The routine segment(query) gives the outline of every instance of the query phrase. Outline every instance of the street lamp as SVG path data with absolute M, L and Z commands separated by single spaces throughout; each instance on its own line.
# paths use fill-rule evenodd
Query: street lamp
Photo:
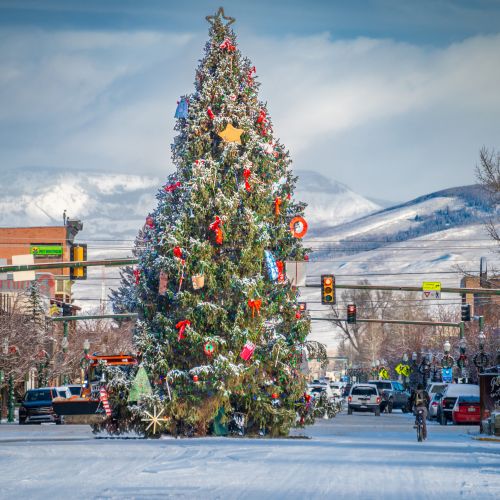
M 447 340 L 446 340 L 443 346 L 444 352 L 445 354 L 449 354 L 451 349 L 451 345 L 449 341 Z
M 88 354 L 90 350 L 90 343 L 88 339 L 85 339 L 83 343 L 83 347 L 85 355 L 89 355 Z
M 412 354 L 412 360 L 415 364 L 416 363 L 418 356 L 416 352 L 414 351 Z
M 478 334 L 479 348 L 480 350 L 484 350 L 484 346 L 486 338 L 486 337 L 483 331 L 480 331 L 479 336 Z
M 408 356 L 406 352 L 403 354 L 402 361 L 406 364 L 408 361 Z
M 63 337 L 62 342 L 61 340 L 61 344 L 63 351 L 63 352 L 67 352 L 68 346 L 69 346 L 69 342 L 67 337 Z

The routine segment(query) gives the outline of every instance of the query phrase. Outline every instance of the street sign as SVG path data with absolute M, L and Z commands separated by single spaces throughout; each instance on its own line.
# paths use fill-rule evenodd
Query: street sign
M 30 253 L 37 257 L 58 257 L 62 258 L 63 254 L 63 246 L 60 244 L 30 244 Z
M 443 382 L 450 383 L 451 383 L 453 379 L 452 368 L 442 368 L 442 378 Z
M 34 258 L 33 254 L 28 254 L 26 255 L 16 255 L 12 256 L 12 265 L 34 265 Z M 13 282 L 24 281 L 32 281 L 36 279 L 35 272 L 33 271 L 22 271 L 18 272 L 13 272 Z
M 441 289 L 441 282 L 423 282 L 422 285 L 422 291 L 423 289 L 422 298 L 425 299 L 440 299 Z

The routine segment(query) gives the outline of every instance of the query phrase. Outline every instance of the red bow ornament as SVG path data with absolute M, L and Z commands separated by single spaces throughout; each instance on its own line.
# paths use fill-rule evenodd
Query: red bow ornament
M 194 160 L 196 161 L 194 162 L 196 166 L 204 166 L 206 162 L 206 160 L 204 159 L 196 159 L 198 160 Z
M 164 187 L 165 192 L 169 193 L 173 191 L 181 186 L 181 182 L 177 181 L 178 182 L 175 182 L 175 183 Z
M 182 250 L 179 246 L 175 246 L 173 250 L 173 253 L 175 257 L 181 259 L 183 258 L 183 254 Z
M 207 114 L 212 121 L 215 117 L 215 116 L 212 110 L 211 111 L 211 107 L 208 107 L 207 110 Z
M 282 201 L 281 197 L 276 197 L 274 201 L 275 209 L 275 214 L 276 216 L 280 215 L 280 207 L 282 203 Z
M 135 284 L 138 285 L 140 280 L 141 273 L 140 269 L 134 269 L 133 272 L 135 279 Z
M 252 318 L 254 318 L 256 312 L 260 317 L 260 311 L 262 303 L 262 299 L 250 299 L 252 300 L 248 300 L 248 305 L 249 307 L 252 311 Z
M 187 327 L 191 325 L 191 324 L 190 320 L 181 320 L 183 321 L 179 321 L 176 325 L 176 329 L 178 329 L 179 330 L 178 335 L 178 339 L 179 341 L 185 338 L 185 332 Z
M 251 187 L 249 183 L 249 179 L 251 175 L 251 173 L 250 169 L 246 168 L 245 170 L 244 168 L 243 174 L 245 181 L 245 188 L 247 192 L 249 192 L 251 191 Z
M 283 261 L 276 261 L 276 265 L 278 270 L 278 282 L 283 282 L 285 277 L 284 274 L 284 265 Z
M 222 225 L 222 221 L 220 217 L 216 215 L 215 220 L 211 225 L 210 223 L 209 229 L 215 232 L 216 239 L 216 243 L 220 245 L 223 243 L 223 235 L 221 225 Z
M 224 50 L 225 48 L 228 52 L 235 51 L 236 47 L 234 46 L 229 38 L 225 38 L 223 42 L 219 45 L 219 48 Z

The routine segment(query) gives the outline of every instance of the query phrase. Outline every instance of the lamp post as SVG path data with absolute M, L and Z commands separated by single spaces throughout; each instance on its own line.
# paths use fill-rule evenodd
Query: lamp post
M 68 323 L 66 320 L 63 324 L 63 337 L 61 343 L 62 350 L 64 354 L 64 361 L 66 361 L 66 356 L 68 349 L 69 344 L 68 335 Z M 69 381 L 67 373 L 65 373 L 63 377 L 63 385 L 68 385 Z
M 457 361 L 457 365 L 460 369 L 460 375 L 462 379 L 462 383 L 468 383 L 468 370 L 467 368 L 468 362 L 466 354 L 466 348 L 467 346 L 465 338 L 462 337 L 459 342 L 459 347 L 460 353 L 459 357 Z
M 8 407 L 7 422 L 12 423 L 15 419 L 14 414 L 15 414 L 14 391 L 14 380 L 11 372 L 8 379 Z M 6 357 L 9 353 L 9 339 L 5 338 L 2 345 L 2 352 Z
M 489 357 L 484 351 L 486 337 L 483 331 L 480 331 L 478 336 L 479 348 L 479 352 L 476 353 L 473 358 L 473 362 L 476 367 L 479 374 L 483 372 L 489 362 Z
M 81 382 L 82 386 L 84 384 L 85 374 L 84 366 L 86 365 L 86 361 L 87 361 L 90 349 L 90 343 L 88 339 L 85 339 L 83 343 L 84 357 L 81 362 Z

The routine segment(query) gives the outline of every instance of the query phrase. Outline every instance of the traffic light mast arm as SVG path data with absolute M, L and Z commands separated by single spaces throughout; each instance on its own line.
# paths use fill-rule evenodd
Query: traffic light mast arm
M 334 288 L 343 289 L 373 290 L 404 291 L 422 292 L 423 291 L 421 286 L 404 286 L 382 285 L 342 284 L 336 283 Z M 441 293 L 450 293 L 488 295 L 500 295 L 500 289 L 469 288 L 451 287 L 441 287 Z M 306 288 L 321 288 L 322 284 L 307 284 Z
M 137 318 L 138 314 L 136 313 L 121 313 L 117 314 L 113 314 L 91 315 L 65 316 L 61 316 L 50 318 L 53 322 L 64 322 L 81 320 L 104 319 L 126 319 L 128 318 L 133 319 Z
M 10 265 L 0 266 L 0 273 L 39 270 L 86 267 L 101 266 L 125 266 L 139 263 L 137 258 L 123 258 L 121 259 L 112 259 L 98 260 L 82 261 L 48 262 L 36 264 L 22 265 Z
M 376 319 L 374 318 L 356 318 L 356 323 L 382 323 L 395 324 L 429 326 L 443 326 L 457 328 L 461 328 L 462 322 L 458 323 L 448 322 L 435 322 L 429 321 L 407 320 Z M 310 317 L 311 321 L 318 321 L 341 322 L 347 322 L 347 318 L 322 318 Z

